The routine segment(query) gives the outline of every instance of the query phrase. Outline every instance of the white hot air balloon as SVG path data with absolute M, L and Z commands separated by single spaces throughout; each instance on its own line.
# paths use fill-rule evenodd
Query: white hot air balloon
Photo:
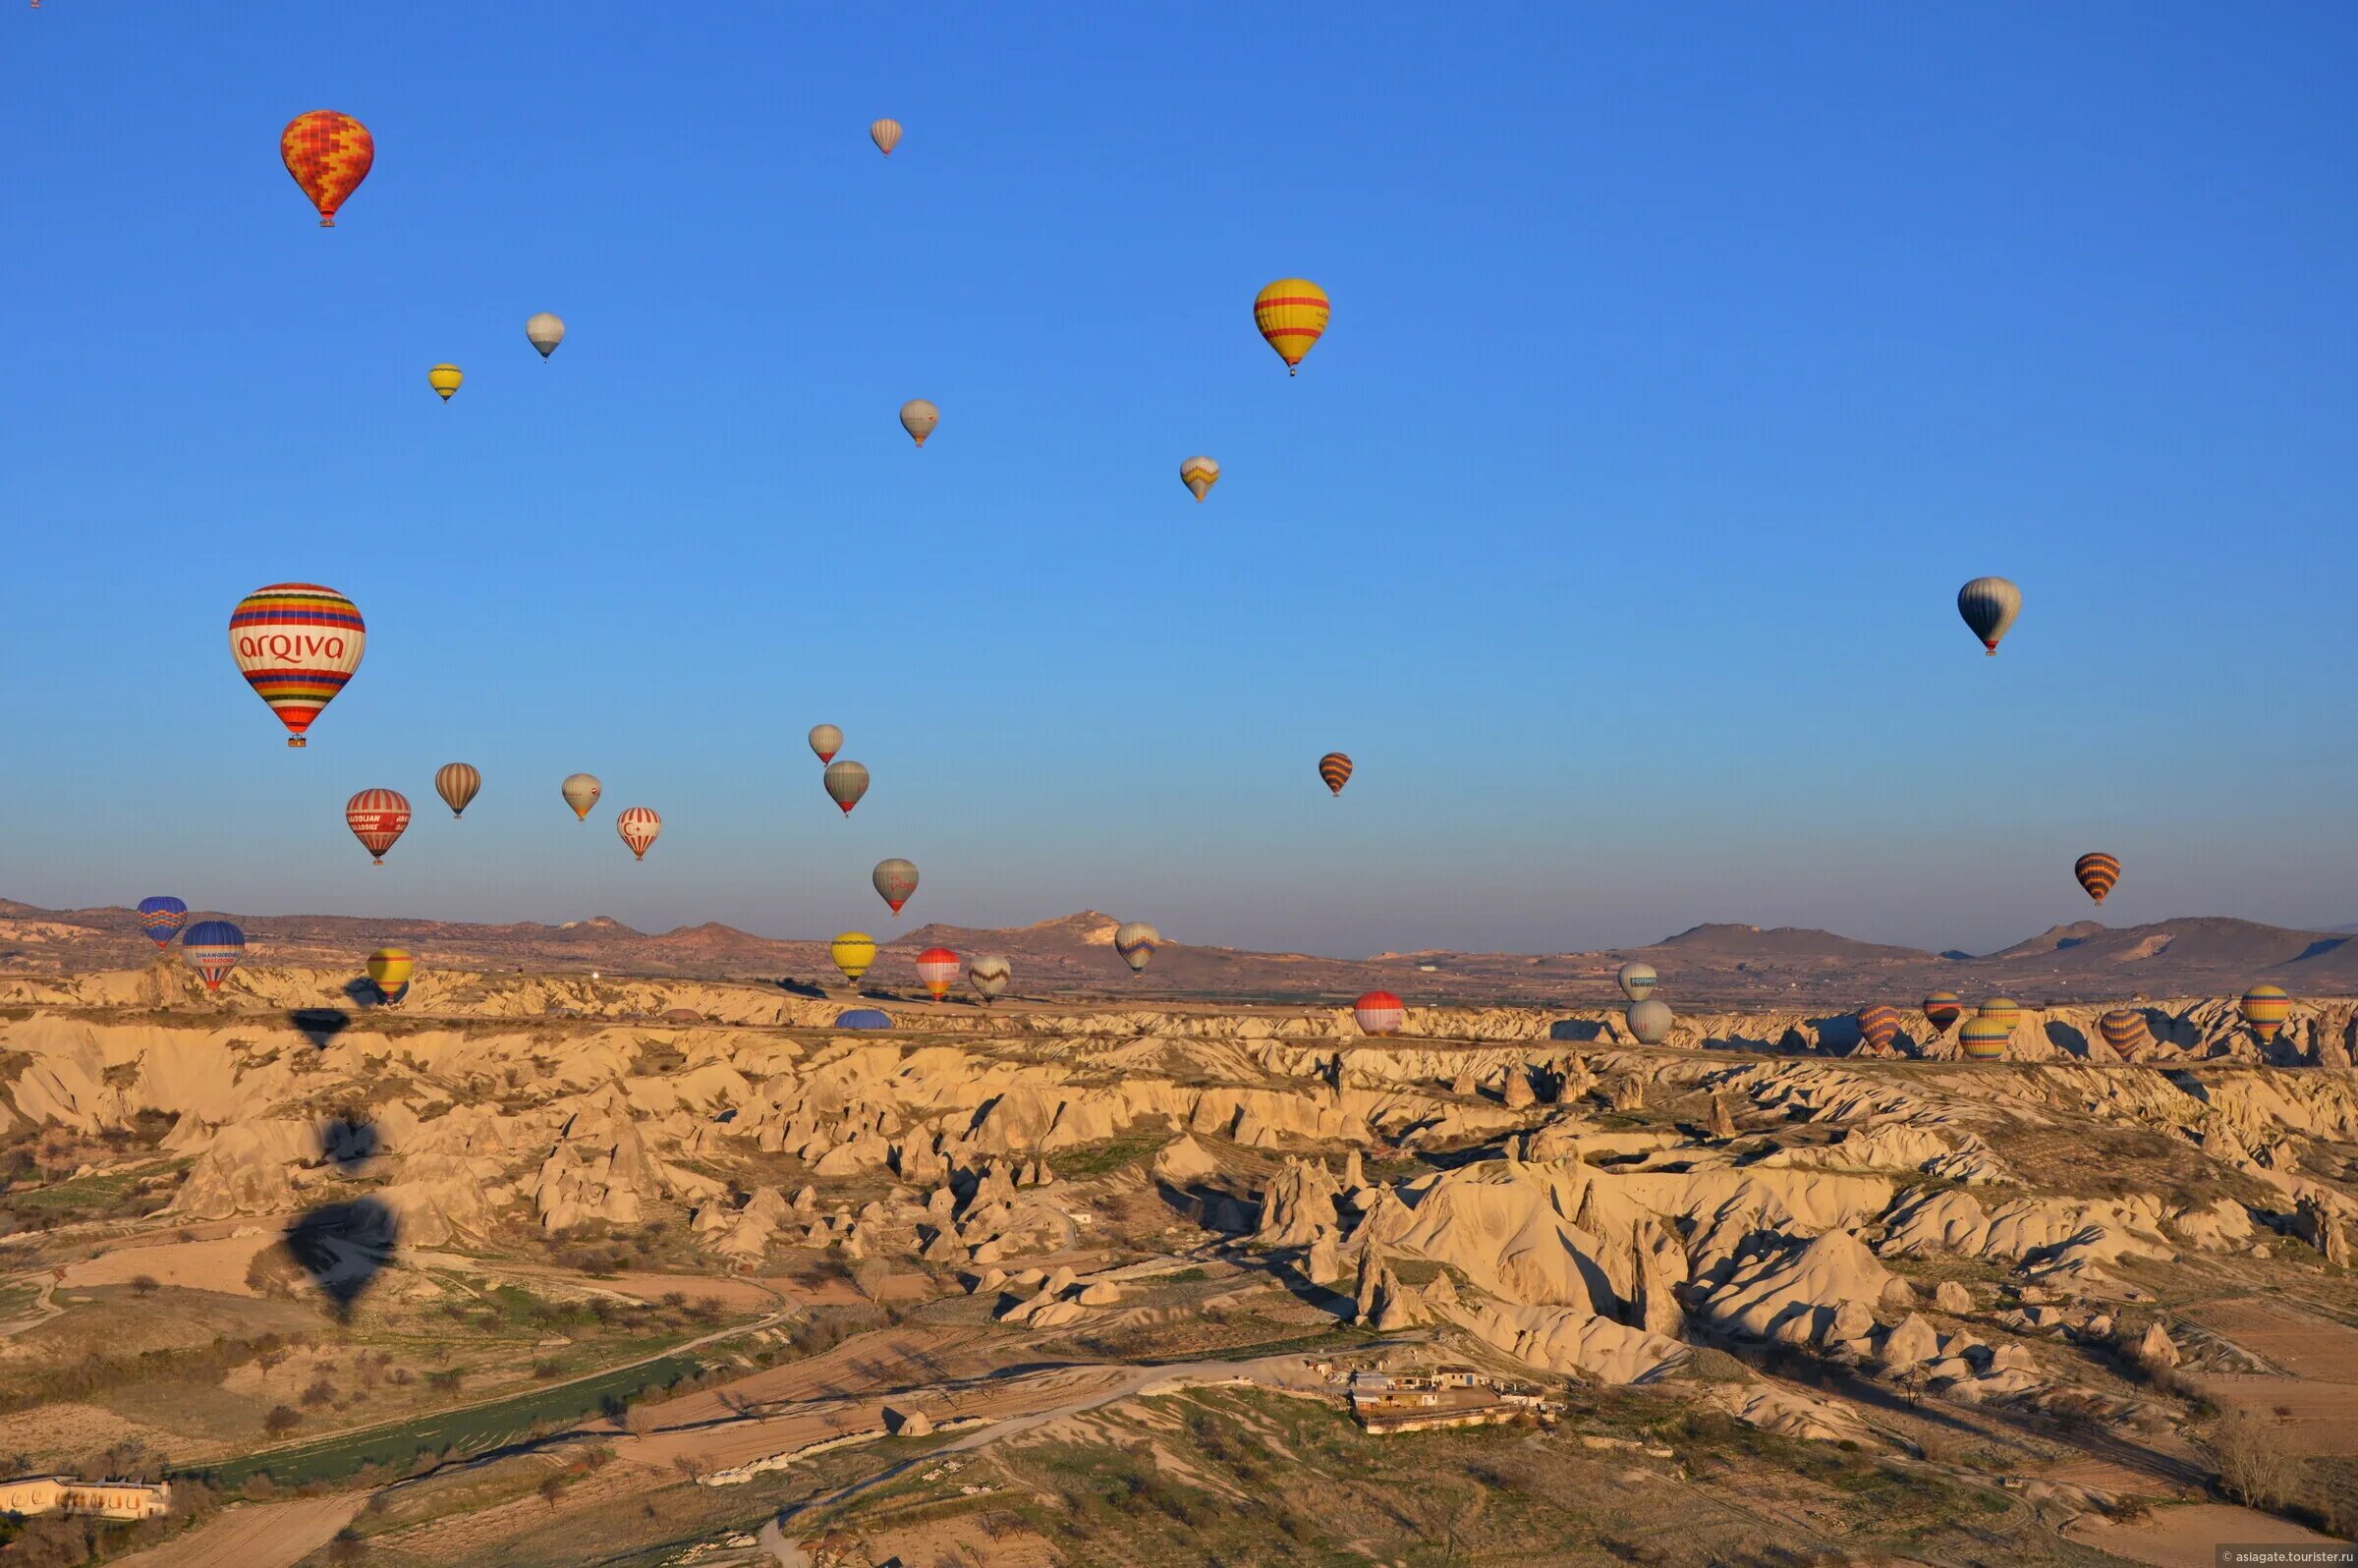
M 529 340 L 545 361 L 556 349 L 562 341 L 565 333 L 565 322 L 552 312 L 541 311 L 531 316 L 526 323 L 526 332 Z
M 1668 1003 L 1650 997 L 1630 1004 L 1627 1014 L 1627 1025 L 1631 1033 L 1640 1043 L 1655 1044 L 1667 1037 L 1674 1021 L 1674 1015 Z
M 900 421 L 918 448 L 922 448 L 940 420 L 939 410 L 929 399 L 911 399 L 902 406 L 899 416 Z

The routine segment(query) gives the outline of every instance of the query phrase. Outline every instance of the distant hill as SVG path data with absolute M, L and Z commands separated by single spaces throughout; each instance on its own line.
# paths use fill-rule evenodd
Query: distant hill
M 2056 926 L 1989 955 L 1938 954 L 1813 929 L 1715 923 L 1692 927 L 1649 946 L 1590 953 L 1525 954 L 1420 951 L 1350 960 L 1165 941 L 1143 976 L 1133 976 L 1112 949 L 1115 918 L 1087 909 L 1023 926 L 989 930 L 932 923 L 895 936 L 886 918 L 869 925 L 882 946 L 870 983 L 914 991 L 910 961 L 926 945 L 1009 956 L 1018 993 L 1341 1002 L 1377 987 L 1416 1001 L 1591 1004 L 1616 997 L 1612 975 L 1629 958 L 1650 962 L 1662 976 L 1661 996 L 1673 1003 L 1780 1004 L 1832 1011 L 1883 1000 L 1909 1006 L 1930 990 L 2012 995 L 2023 1002 L 2119 1000 L 2136 995 L 2232 994 L 2263 979 L 2303 996 L 2358 994 L 2358 932 L 2296 930 L 2226 918 L 2183 918 L 2117 930 L 2091 920 Z M 495 970 L 805 980 L 833 975 L 824 940 L 773 940 L 713 922 L 648 934 L 600 915 L 577 922 L 493 924 L 352 916 L 229 915 L 249 932 L 253 961 L 355 966 L 382 943 L 407 945 L 427 965 Z M 46 974 L 137 967 L 156 954 L 126 907 L 53 911 L 0 899 L 0 973 Z

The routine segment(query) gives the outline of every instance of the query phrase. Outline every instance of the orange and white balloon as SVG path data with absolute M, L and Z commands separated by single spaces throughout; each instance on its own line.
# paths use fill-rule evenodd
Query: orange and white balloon
M 903 128 L 898 121 L 890 118 L 880 118 L 871 123 L 870 132 L 871 140 L 882 154 L 888 157 L 902 139 Z

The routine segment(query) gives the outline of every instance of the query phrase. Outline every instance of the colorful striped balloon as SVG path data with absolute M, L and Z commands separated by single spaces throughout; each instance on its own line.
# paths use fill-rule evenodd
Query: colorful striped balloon
M 2021 1005 L 2008 997 L 1991 998 L 1977 1009 L 1977 1017 L 1994 1022 L 2000 1025 L 2010 1034 L 2020 1022 L 2025 1011 Z
M 619 812 L 616 821 L 618 834 L 634 854 L 635 860 L 643 862 L 645 854 L 661 832 L 661 819 L 655 812 L 644 807 L 634 807 Z
M 1874 1004 L 1860 1010 L 1856 1016 L 1863 1039 L 1879 1053 L 1887 1053 L 1899 1036 L 1903 1020 L 1898 1010 L 1886 1004 Z
M 1959 1039 L 1964 1055 L 1970 1059 L 1980 1061 L 1996 1060 L 2004 1056 L 2013 1031 L 2009 1025 L 1985 1015 L 1966 1021 L 1959 1033 Z
M 849 981 L 856 983 L 873 963 L 876 955 L 876 944 L 867 933 L 856 931 L 848 931 L 837 934 L 830 943 L 830 957 Z
M 187 922 L 187 906 L 180 898 L 169 896 L 153 896 L 141 900 L 137 908 L 142 931 L 160 948 L 168 947 Z
M 1254 303 L 1254 319 L 1263 336 L 1287 364 L 1290 375 L 1297 373 L 1299 364 L 1323 333 L 1330 316 L 1330 302 L 1322 289 L 1306 279 L 1292 278 L 1272 282 L 1260 291 Z
M 381 996 L 389 997 L 405 988 L 414 975 L 416 963 L 413 953 L 399 947 L 387 946 L 375 950 L 365 962 L 366 973 Z
M 246 596 L 234 610 L 229 626 L 229 645 L 239 670 L 290 732 L 289 747 L 304 748 L 309 727 L 344 688 L 363 659 L 365 627 L 355 603 L 336 590 L 316 585 L 288 583 L 267 586 Z
M 1923 1014 L 1937 1033 L 1944 1032 L 1962 1013 L 1962 1004 L 1959 997 L 1947 991 L 1936 991 L 1925 998 L 1922 1004 Z
M 2263 1045 L 2272 1042 L 2291 1014 L 2292 1000 L 2282 988 L 2274 984 L 2263 983 L 2253 985 L 2243 995 L 2240 1005 L 2242 1016 Z
M 282 162 L 319 213 L 321 227 L 334 227 L 334 215 L 368 174 L 373 162 L 373 139 L 365 127 L 352 116 L 335 111 L 315 110 L 299 115 L 283 129 L 281 140 Z
M 383 856 L 405 832 L 412 815 L 410 805 L 404 796 L 393 790 L 376 788 L 360 791 L 349 800 L 346 810 L 348 827 L 374 859 L 374 864 L 381 865 Z
M 2096 904 L 2101 906 L 2119 878 L 2121 867 L 2117 858 L 2108 854 L 2092 852 L 2079 857 L 2074 868 L 2075 878 Z
M 217 992 L 224 979 L 238 964 L 246 945 L 246 939 L 241 929 L 228 922 L 215 920 L 197 923 L 185 930 L 183 950 L 190 963 L 197 970 L 208 991 Z
M 1179 473 L 1183 482 L 1200 504 L 1219 478 L 1220 467 L 1216 461 L 1207 456 L 1193 456 L 1183 460 Z
M 871 873 L 871 883 L 896 917 L 919 886 L 919 869 L 911 861 L 897 857 L 878 862 Z
M 1141 922 L 1128 922 L 1118 926 L 1114 938 L 1114 948 L 1135 974 L 1144 971 L 1161 939 L 1154 925 Z
M 2098 1021 L 2099 1034 L 2114 1051 L 2126 1059 L 2134 1060 L 2154 1047 L 2156 1042 L 2144 1012 L 2133 1009 L 2119 1009 L 2106 1012 Z
M 481 782 L 479 771 L 472 765 L 461 762 L 446 763 L 435 773 L 435 785 L 438 793 L 453 812 L 455 819 L 463 816 L 463 812 L 479 791 Z
M 1320 758 L 1318 765 L 1318 775 L 1329 789 L 1332 796 L 1338 797 L 1353 773 L 1354 766 L 1350 757 L 1338 752 L 1330 752 Z
M 870 772 L 864 765 L 854 760 L 840 759 L 827 764 L 821 781 L 825 790 L 847 817 L 870 787 Z
M 960 967 L 959 955 L 947 947 L 933 946 L 926 949 L 917 956 L 915 967 L 919 980 L 936 1002 L 942 1001 L 958 976 Z
M 1377 989 L 1363 993 L 1354 1004 L 1354 1018 L 1363 1033 L 1373 1036 L 1389 1036 L 1397 1034 L 1405 1022 L 1405 1009 L 1399 997 L 1389 991 Z

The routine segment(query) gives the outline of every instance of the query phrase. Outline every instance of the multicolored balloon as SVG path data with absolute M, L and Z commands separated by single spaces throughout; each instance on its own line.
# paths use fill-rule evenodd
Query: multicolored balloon
M 918 448 L 922 449 L 926 439 L 938 425 L 940 419 L 938 408 L 928 400 L 918 398 L 904 403 L 899 412 L 900 421 Z
M 1405 1010 L 1400 998 L 1387 990 L 1376 989 L 1362 994 L 1353 1005 L 1354 1018 L 1359 1028 L 1367 1035 L 1383 1036 L 1396 1035 L 1405 1023 Z
M 1652 966 L 1637 960 L 1623 963 L 1616 975 L 1616 982 L 1628 1000 L 1635 1002 L 1645 1000 L 1658 983 L 1658 976 Z
M 453 811 L 454 819 L 463 817 L 463 812 L 479 791 L 481 783 L 480 772 L 472 765 L 461 762 L 443 764 L 435 773 L 435 786 L 438 794 Z
M 1963 1009 L 1961 999 L 1952 992 L 1937 991 L 1927 995 L 1922 1004 L 1922 1012 L 1937 1034 L 1942 1033 L 1961 1016 Z
M 872 964 L 876 955 L 876 945 L 871 937 L 860 931 L 848 931 L 837 934 L 830 943 L 830 957 L 849 981 L 857 982 Z
M 2272 1042 L 2291 1014 L 2293 1001 L 2281 987 L 2267 982 L 2251 986 L 2242 996 L 2240 1004 L 2241 1015 L 2263 1046 Z
M 2105 1013 L 2098 1021 L 2099 1032 L 2105 1043 L 2125 1059 L 2135 1060 L 2157 1046 L 2148 1019 L 2140 1009 L 2117 1009 Z
M 525 328 L 529 341 L 538 352 L 545 362 L 562 342 L 566 329 L 563 319 L 551 312 L 541 311 L 529 317 Z
M 944 1000 L 960 970 L 959 954 L 945 947 L 933 946 L 921 951 L 915 962 L 916 975 L 936 1003 Z
M 416 958 L 407 949 L 386 945 L 374 951 L 365 962 L 366 973 L 382 998 L 390 999 L 406 989 L 416 970 Z
M 1959 1041 L 1964 1056 L 1975 1061 L 1993 1061 L 2004 1057 L 2012 1033 L 2012 1027 L 2004 1021 L 1983 1014 L 1965 1022 L 1959 1033 Z
M 2074 877 L 2096 904 L 2101 906 L 2119 878 L 2121 866 L 2117 858 L 2108 854 L 2092 852 L 2080 856 L 2074 866 Z
M 1330 752 L 1321 757 L 1318 765 L 1319 776 L 1330 791 L 1331 796 L 1338 797 L 1353 773 L 1354 767 L 1351 757 L 1338 752 Z
M 858 1008 L 841 1011 L 835 1018 L 834 1028 L 867 1032 L 889 1031 L 892 1026 L 888 1015 L 880 1010 L 871 1008 Z
M 208 991 L 217 992 L 224 979 L 238 964 L 246 945 L 245 935 L 238 926 L 225 921 L 212 920 L 197 923 L 188 927 L 183 937 L 183 950 L 188 960 L 198 972 Z
M 1968 582 L 1959 591 L 1957 598 L 1958 609 L 1969 628 L 1984 643 L 1988 655 L 1994 656 L 1999 643 L 2018 615 L 2021 605 L 2020 589 L 2004 577 L 1983 577 Z
M 229 622 L 229 645 L 240 672 L 289 731 L 289 747 L 304 748 L 308 729 L 356 673 L 365 649 L 365 628 L 356 604 L 336 590 L 313 584 L 284 583 L 258 588 L 240 601 Z
M 979 955 L 969 960 L 967 968 L 968 984 L 986 1005 L 993 1001 L 1007 990 L 1012 979 L 1012 963 L 1005 955 Z
M 1194 456 L 1185 459 L 1180 467 L 1180 476 L 1184 484 L 1193 494 L 1197 502 L 1201 503 L 1219 478 L 1220 467 L 1216 461 L 1207 456 Z
M 596 777 L 585 772 L 578 772 L 567 777 L 561 784 L 561 794 L 567 805 L 576 812 L 577 820 L 585 819 L 602 794 L 602 784 Z
M 382 865 L 382 857 L 405 832 L 412 815 L 409 802 L 399 792 L 387 789 L 373 788 L 361 790 L 347 801 L 346 815 L 348 827 L 373 858 L 373 864 Z
M 1323 290 L 1306 279 L 1292 278 L 1271 282 L 1260 291 L 1253 305 L 1256 326 L 1288 366 L 1289 375 L 1298 373 L 1298 364 L 1323 333 L 1329 319 L 1331 304 Z
M 432 366 L 428 373 L 429 386 L 446 404 L 463 383 L 463 371 L 456 365 L 445 363 Z
M 1898 1010 L 1886 1004 L 1874 1004 L 1859 1010 L 1856 1016 L 1864 1041 L 1879 1053 L 1887 1053 L 1899 1036 L 1903 1020 Z
M 842 746 L 844 738 L 841 729 L 833 724 L 821 723 L 813 727 L 809 733 L 809 744 L 822 764 L 830 762 Z
M 180 898 L 169 896 L 151 896 L 140 901 L 137 908 L 142 931 L 161 949 L 168 947 L 187 922 L 187 906 Z
M 895 857 L 881 861 L 872 868 L 871 883 L 896 917 L 919 886 L 919 868 L 909 860 Z
M 2021 1005 L 2010 998 L 1996 997 L 1984 1002 L 1977 1010 L 1976 1017 L 2001 1025 L 2009 1034 L 2018 1026 L 2026 1011 Z
M 1642 1044 L 1656 1044 L 1667 1037 L 1674 1022 L 1674 1015 L 1669 1005 L 1657 998 L 1650 997 L 1631 1004 L 1627 1011 L 1626 1022 L 1631 1035 Z
M 1161 938 L 1154 926 L 1143 922 L 1127 922 L 1118 926 L 1114 938 L 1114 948 L 1134 973 L 1144 972 Z
M 864 796 L 870 786 L 870 772 L 864 765 L 854 760 L 840 759 L 829 763 L 824 771 L 822 782 L 826 792 L 847 816 Z
M 335 111 L 317 110 L 299 115 L 282 130 L 281 157 L 288 171 L 318 211 L 322 227 L 334 227 L 334 215 L 369 173 L 373 160 L 373 138 L 365 126 L 352 116 Z
M 870 137 L 882 155 L 889 156 L 902 138 L 903 128 L 898 121 L 890 118 L 881 118 L 871 122 Z
M 635 860 L 643 862 L 645 854 L 661 832 L 661 819 L 653 810 L 635 806 L 620 812 L 615 820 L 618 834 L 634 854 Z

